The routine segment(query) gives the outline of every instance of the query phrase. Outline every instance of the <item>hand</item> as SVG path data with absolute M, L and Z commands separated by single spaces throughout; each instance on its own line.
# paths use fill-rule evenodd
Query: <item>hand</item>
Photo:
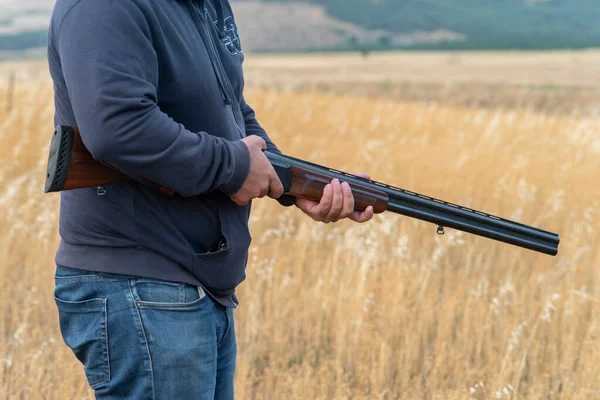
M 266 148 L 266 144 L 264 140 L 258 136 L 254 135 L 250 135 L 240 140 L 248 147 L 250 154 L 250 169 L 247 177 L 244 183 L 238 192 L 230 196 L 235 203 L 241 206 L 245 205 L 251 200 L 255 198 L 261 198 L 267 195 L 273 198 L 279 198 L 283 193 L 283 186 L 271 164 L 263 152 Z
M 350 186 L 345 182 L 341 183 L 335 178 L 331 183 L 325 186 L 321 200 L 318 202 L 300 198 L 296 199 L 296 206 L 316 221 L 326 223 L 339 221 L 341 219 L 348 218 L 353 221 L 361 223 L 369 221 L 373 216 L 373 207 L 369 206 L 362 212 L 358 211 L 354 211 L 354 198 Z M 354 174 L 360 177 L 370 179 L 369 174 Z

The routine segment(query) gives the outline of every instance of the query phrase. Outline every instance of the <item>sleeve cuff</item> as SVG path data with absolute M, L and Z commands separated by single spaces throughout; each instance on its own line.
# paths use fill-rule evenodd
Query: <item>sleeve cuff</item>
M 221 187 L 221 191 L 228 195 L 232 195 L 239 191 L 248 176 L 250 165 L 250 154 L 248 148 L 242 141 L 238 140 L 239 141 L 230 142 L 230 146 L 233 168 L 233 173 L 230 180 L 226 184 Z

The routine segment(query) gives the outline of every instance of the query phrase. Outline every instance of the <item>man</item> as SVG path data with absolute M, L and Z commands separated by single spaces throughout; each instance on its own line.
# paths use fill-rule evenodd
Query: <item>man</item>
M 97 160 L 134 178 L 136 182 L 61 193 L 60 224 L 61 243 L 56 255 L 57 266 L 55 296 L 63 339 L 84 365 L 85 374 L 98 399 L 232 399 L 236 349 L 233 310 L 238 303 L 234 289 L 244 278 L 250 235 L 247 227 L 251 199 L 266 196 L 280 198 L 283 186 L 261 150 L 279 151 L 258 123 L 243 95 L 242 50 L 230 4 L 225 0 L 58 0 L 53 11 L 49 35 L 48 57 L 55 90 L 55 124 L 79 126 L 84 144 Z M 354 203 L 349 186 L 334 180 L 326 189 L 320 203 L 298 200 L 296 206 L 317 221 L 333 222 L 346 217 L 362 223 L 373 217 L 372 207 L 361 213 L 353 211 Z M 173 198 L 161 194 L 156 187 L 167 187 L 178 193 Z

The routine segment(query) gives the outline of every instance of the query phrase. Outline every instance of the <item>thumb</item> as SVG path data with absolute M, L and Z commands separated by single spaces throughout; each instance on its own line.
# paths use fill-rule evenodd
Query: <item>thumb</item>
M 354 173 L 352 174 L 358 177 L 366 179 L 370 179 L 370 175 L 366 173 Z

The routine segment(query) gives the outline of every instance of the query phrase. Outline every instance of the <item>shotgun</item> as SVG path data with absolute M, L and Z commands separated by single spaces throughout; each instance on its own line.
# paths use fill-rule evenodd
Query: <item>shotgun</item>
M 376 213 L 388 211 L 430 222 L 437 225 L 437 233 L 443 235 L 445 226 L 451 228 L 554 256 L 558 253 L 559 235 L 468 208 L 343 172 L 284 155 L 265 151 L 265 155 L 270 161 L 283 185 L 285 195 L 319 201 L 323 194 L 324 187 L 335 178 L 350 184 L 355 201 L 355 210 L 364 211 L 370 204 Z M 45 188 L 45 193 L 89 187 L 97 187 L 118 182 L 133 181 L 127 175 L 110 168 L 95 160 L 85 147 L 77 128 L 58 125 L 51 140 Z M 168 188 L 158 188 L 163 193 L 171 197 L 176 194 Z

